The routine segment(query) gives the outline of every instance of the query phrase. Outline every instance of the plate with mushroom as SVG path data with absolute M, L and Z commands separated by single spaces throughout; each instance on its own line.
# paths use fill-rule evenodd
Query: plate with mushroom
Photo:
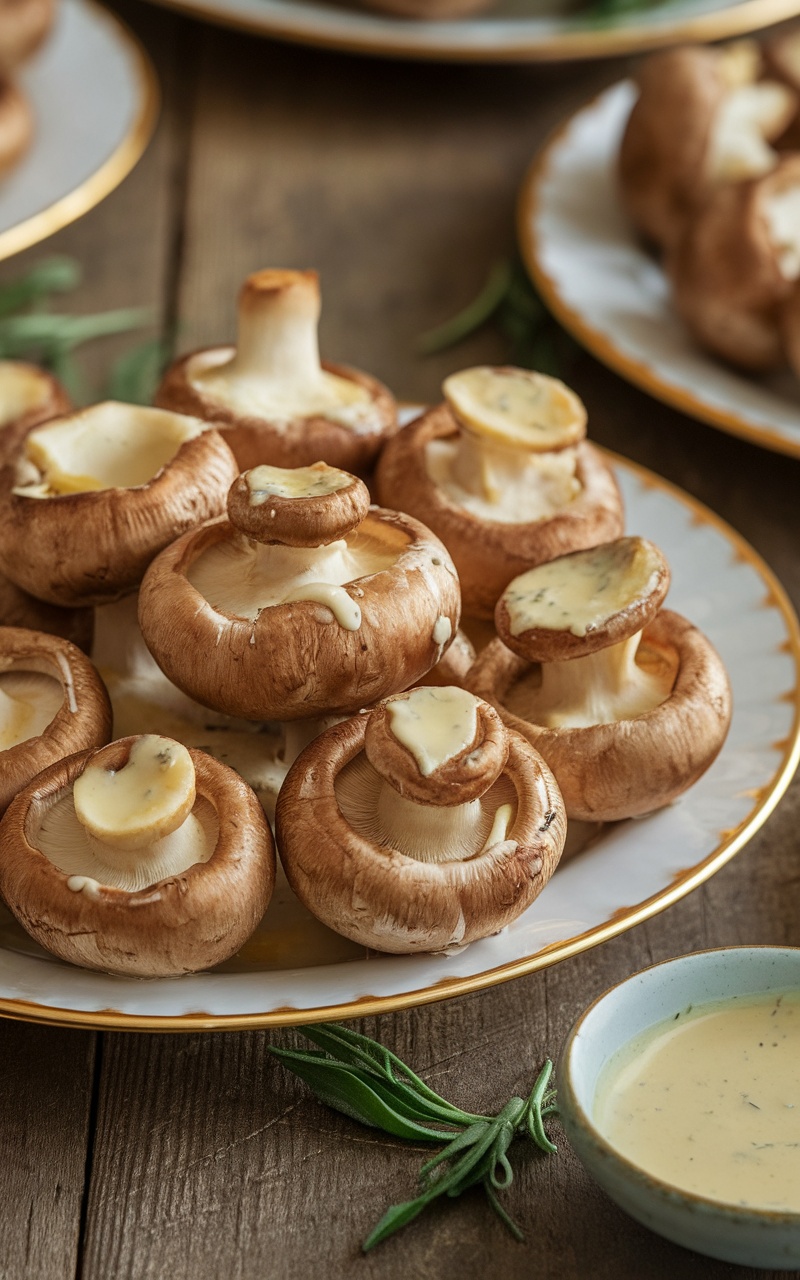
M 155 126 L 158 108 L 158 89 L 153 67 L 137 40 L 117 18 L 92 0 L 59 0 L 52 31 L 19 71 L 14 70 L 14 91 L 24 103 L 30 145 L 9 172 L 0 172 L 0 258 L 6 258 L 43 240 L 91 209 L 121 182 L 141 156 Z M 3 77 L 0 98 L 0 163 L 5 153 L 9 125 L 2 117 L 12 84 Z
M 30 657 L 31 632 L 0 629 L 1 695 L 10 698 L 25 672 L 39 672 L 56 703 L 95 690 L 85 733 L 67 760 L 43 756 L 4 816 L 0 890 L 15 913 L 0 910 L 0 1012 L 46 1023 L 168 1031 L 269 1026 L 387 1011 L 470 992 L 543 967 L 602 942 L 670 905 L 721 868 L 764 822 L 787 786 L 800 756 L 800 630 L 783 590 L 753 550 L 714 514 L 648 471 L 610 456 L 634 537 L 617 539 L 603 573 L 622 563 L 636 602 L 631 615 L 653 653 L 643 686 L 623 695 L 638 707 L 679 653 L 683 680 L 696 683 L 697 663 L 706 664 L 712 724 L 704 755 L 689 750 L 677 799 L 666 754 L 638 775 L 664 774 L 660 794 L 643 793 L 621 822 L 615 797 L 579 847 L 561 855 L 568 823 L 551 771 L 489 705 L 447 680 L 396 694 L 367 713 L 335 674 L 342 654 L 358 652 L 365 625 L 380 639 L 379 610 L 400 608 L 408 628 L 391 677 L 395 689 L 411 685 L 445 647 L 459 614 L 450 559 L 438 541 L 412 518 L 370 507 L 363 482 L 323 463 L 293 471 L 261 465 L 230 484 L 235 464 L 217 459 L 213 508 L 229 515 L 181 533 L 185 461 L 205 437 L 164 409 L 144 411 L 146 432 L 166 434 L 178 453 L 157 482 L 173 498 L 158 505 L 158 521 L 176 519 L 171 534 L 150 519 L 144 532 L 152 544 L 178 538 L 152 561 L 141 590 L 141 627 L 156 654 L 192 696 L 215 702 L 197 657 L 215 615 L 201 601 L 229 589 L 231 557 L 244 555 L 252 566 L 365 557 L 357 594 L 309 578 L 282 604 L 301 647 L 314 643 L 326 689 L 316 710 L 336 717 L 294 762 L 278 798 L 276 827 L 284 868 L 278 867 L 263 810 L 241 778 L 254 747 L 266 757 L 273 734 L 253 721 L 286 706 L 286 688 L 302 702 L 289 638 L 261 673 L 258 611 L 218 640 L 243 672 L 233 723 L 207 709 L 183 746 L 187 699 L 161 677 L 149 709 L 132 687 L 109 686 L 121 740 L 108 746 L 108 706 L 75 646 L 65 639 Z M 99 416 L 116 444 L 103 465 L 114 468 L 129 439 L 126 407 L 101 406 L 73 416 L 73 443 L 61 421 L 33 432 L 28 456 L 63 473 L 81 468 L 80 442 L 89 418 Z M 116 590 L 103 570 L 47 573 L 46 592 L 54 602 L 99 601 Z M 417 855 L 410 817 L 422 804 L 440 810 L 440 840 L 468 852 L 434 864 Z M 114 629 L 125 648 L 125 600 L 97 608 L 95 660 Z M 629 628 L 620 628 L 614 598 L 603 643 L 629 653 Z M 104 555 L 128 586 L 144 569 L 109 545 Z M 164 577 L 174 579 L 173 627 L 153 605 Z M 144 839 L 164 860 L 156 886 L 137 860 Z M 363 830 L 388 832 L 392 875 Z M 543 662 L 535 628 L 520 629 L 520 652 Z M 364 677 L 384 697 L 387 666 L 366 662 Z M 568 640 L 585 671 L 599 663 L 597 654 Z M 331 613 L 321 640 L 310 625 L 322 606 Z M 594 573 L 594 551 L 565 557 Z M 419 731 L 429 721 L 449 728 L 427 740 Z M 150 783 L 166 771 L 172 779 L 164 797 Z M 102 491 L 87 493 L 89 511 L 102 505 Z M 220 667 L 210 685 L 235 678 Z M 148 436 L 141 463 L 155 456 Z M 144 819 L 137 794 L 150 796 Z
M 797 95 L 772 81 L 751 81 L 758 54 L 735 44 L 726 52 L 683 49 L 649 59 L 652 81 L 663 68 L 666 93 L 681 79 L 683 99 L 693 92 L 698 100 L 694 153 L 679 174 L 674 154 L 660 205 L 646 187 L 639 157 L 671 144 L 662 121 L 674 122 L 676 106 L 666 102 L 649 119 L 647 137 L 634 136 L 632 110 L 641 96 L 632 79 L 616 84 L 581 109 L 559 129 L 534 162 L 523 183 L 518 206 L 518 236 L 525 263 L 540 294 L 557 319 L 598 359 L 655 397 L 708 424 L 778 452 L 800 457 L 800 380 L 783 365 L 800 366 L 793 353 L 795 342 L 800 359 L 800 322 L 793 320 L 796 269 L 786 241 L 797 218 L 784 216 L 796 196 L 798 163 L 792 158 L 779 159 L 768 143 L 785 126 L 783 95 Z M 764 132 L 735 116 L 739 106 L 721 85 L 727 76 L 741 95 L 762 94 Z M 687 200 L 713 191 L 703 211 L 692 218 L 689 230 L 675 225 L 679 214 L 687 217 Z M 627 213 L 620 199 L 620 148 L 631 120 L 623 169 L 630 193 Z M 669 137 L 688 136 L 691 126 L 682 120 Z M 646 247 L 644 237 L 665 251 L 661 260 Z M 746 264 L 752 263 L 751 286 L 741 284 Z M 715 60 L 724 62 L 717 94 Z M 722 252 L 723 244 L 735 244 L 736 251 Z M 643 111 L 635 118 L 644 133 Z M 703 138 L 714 139 L 711 155 Z

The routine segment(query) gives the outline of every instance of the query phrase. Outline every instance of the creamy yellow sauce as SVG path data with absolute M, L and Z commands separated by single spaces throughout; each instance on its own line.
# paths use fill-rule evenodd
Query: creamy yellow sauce
M 779 995 L 748 996 L 683 1011 L 629 1043 L 608 1064 L 598 1084 L 593 1114 L 596 1126 L 619 1153 L 660 1180 L 715 1201 L 762 1209 L 800 1212 L 800 991 Z
M 503 595 L 508 611 L 511 634 L 517 636 L 530 629 L 539 628 L 567 631 L 581 637 L 605 624 L 613 615 L 647 597 L 654 588 L 661 562 L 654 551 L 636 538 L 625 538 L 586 551 L 559 558 L 530 570 L 514 579 Z
M 407 697 L 388 703 L 389 726 L 392 733 L 412 754 L 423 777 L 427 777 L 449 760 L 458 755 L 474 742 L 477 731 L 477 699 L 465 690 L 454 686 L 433 687 L 425 686 L 412 691 Z
M 134 742 L 126 765 L 117 770 L 90 763 L 74 783 L 74 802 L 78 819 L 87 830 L 110 845 L 120 838 L 127 843 L 142 838 L 142 844 L 163 837 L 183 822 L 195 800 L 195 767 L 187 749 L 182 744 L 150 733 Z
M 561 382 L 542 374 L 520 369 L 498 369 L 490 367 L 474 367 L 449 376 L 442 385 L 445 397 L 458 420 L 469 429 L 511 447 L 536 451 L 549 451 L 577 443 L 583 437 L 585 429 L 585 410 L 579 399 Z
M 289 603 L 297 601 L 309 601 L 322 605 L 331 611 L 337 623 L 345 630 L 354 631 L 358 630 L 361 624 L 362 616 L 360 606 L 348 593 L 343 586 L 321 582 L 307 582 L 291 590 L 284 598 L 282 603 Z
M 250 506 L 262 505 L 269 497 L 276 496 L 287 498 L 307 498 L 324 496 L 349 487 L 354 482 L 350 475 L 338 469 L 321 465 L 293 468 L 281 468 L 263 464 L 246 473 L 247 484 L 250 492 Z

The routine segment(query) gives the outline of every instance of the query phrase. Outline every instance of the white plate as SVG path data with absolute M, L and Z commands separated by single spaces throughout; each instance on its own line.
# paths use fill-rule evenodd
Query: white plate
M 370 11 L 358 4 L 323 0 L 155 0 L 181 12 L 213 22 L 295 42 L 376 55 L 419 59 L 522 62 L 541 60 L 609 56 L 682 41 L 720 39 L 778 22 L 799 12 L 798 0 L 663 0 L 645 11 L 608 18 L 590 18 L 574 0 L 500 0 L 484 13 L 454 20 L 436 22 L 399 18 Z
M 91 0 L 60 0 L 55 26 L 43 46 L 23 69 L 19 79 L 32 104 L 37 128 L 30 150 L 8 175 L 0 179 L 0 260 L 43 240 L 88 211 L 120 183 L 140 157 L 152 133 L 158 110 L 158 93 L 154 70 L 138 43 L 120 21 Z
M 37 1021 L 135 1029 L 187 1030 L 275 1025 L 375 1013 L 459 995 L 541 968 L 610 938 L 673 903 L 720 868 L 765 820 L 788 784 L 798 761 L 800 629 L 782 588 L 745 540 L 698 503 L 647 471 L 617 459 L 630 530 L 651 537 L 666 553 L 674 576 L 668 604 L 697 623 L 715 643 L 729 671 L 735 700 L 732 727 L 722 753 L 707 774 L 677 802 L 649 818 L 607 826 L 597 841 L 560 868 L 540 898 L 511 927 L 452 956 L 388 956 L 369 953 L 325 929 L 302 909 L 283 883 L 256 934 L 225 970 L 172 980 L 134 981 L 81 970 L 46 957 L 5 913 L 0 921 L 0 1013 Z
M 658 263 L 642 249 L 623 212 L 616 191 L 616 162 L 621 139 L 636 93 L 633 83 L 627 80 L 612 87 L 578 112 L 556 133 L 530 169 L 519 197 L 518 234 L 523 257 L 540 295 L 566 329 L 604 363 L 659 399 L 700 420 L 774 450 L 800 457 L 800 383 L 788 374 L 769 378 L 750 377 L 734 371 L 700 350 L 672 308 L 668 282 Z

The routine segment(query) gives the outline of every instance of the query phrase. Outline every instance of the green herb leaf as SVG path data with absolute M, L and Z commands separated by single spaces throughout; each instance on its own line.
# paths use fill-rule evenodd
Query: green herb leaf
M 171 344 L 161 338 L 154 338 L 138 345 L 119 358 L 112 367 L 105 393 L 108 398 L 131 404 L 150 404 L 164 368 L 169 357 Z
M 505 261 L 495 264 L 479 294 L 463 310 L 440 325 L 420 336 L 416 344 L 419 354 L 430 355 L 447 349 L 461 341 L 479 328 L 490 319 L 507 294 L 511 280 L 512 270 L 510 262 Z

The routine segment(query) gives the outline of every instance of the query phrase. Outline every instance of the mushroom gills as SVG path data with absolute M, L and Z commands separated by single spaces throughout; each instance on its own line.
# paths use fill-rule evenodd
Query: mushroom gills
M 800 279 L 800 186 L 794 185 L 766 197 L 763 202 L 763 210 L 767 223 L 769 238 L 777 254 L 779 269 L 784 279 L 792 281 Z
M 57 714 L 64 701 L 64 691 L 56 679 L 43 673 L 22 671 L 11 671 L 0 674 L 0 750 L 7 750 L 42 734 Z
M 577 461 L 576 449 L 569 447 L 556 452 L 534 453 L 504 445 L 464 432 L 457 438 L 430 440 L 425 447 L 425 466 L 429 479 L 454 503 L 482 519 L 508 523 L 528 523 L 550 518 L 577 498 L 582 490 L 576 475 Z
M 92 884 L 134 892 L 141 891 L 165 879 L 180 875 L 192 866 L 209 861 L 217 844 L 219 828 L 214 808 L 205 798 L 197 797 L 193 810 L 174 832 L 139 849 L 125 850 L 105 844 L 90 834 L 79 821 L 71 792 L 60 795 L 45 814 L 37 832 L 28 834 L 31 842 L 59 870 L 77 882 L 69 886 L 75 891 L 96 892 Z
M 655 709 L 668 699 L 673 689 L 678 670 L 678 656 L 642 642 L 642 633 L 638 632 L 624 641 L 583 657 L 561 662 L 533 664 L 509 688 L 503 699 L 505 707 L 513 714 L 530 723 L 549 728 L 580 728 L 632 719 Z
M 516 812 L 516 794 L 512 782 L 503 776 L 479 798 L 462 805 L 447 806 L 423 805 L 403 797 L 385 780 L 384 781 L 362 753 L 344 767 L 335 780 L 335 792 L 338 805 L 346 821 L 359 836 L 373 844 L 380 845 L 421 862 L 438 863 L 467 860 L 483 853 L 493 844 L 507 840 Z
M 157 409 L 145 409 L 109 402 L 34 429 L 27 437 L 15 494 L 32 498 L 117 488 L 130 488 L 145 485 L 173 458 L 184 443 L 202 433 L 207 425 L 196 419 Z
M 187 575 L 190 584 L 207 599 L 215 610 L 254 621 L 262 609 L 297 599 L 313 599 L 334 611 L 334 605 L 345 618 L 353 618 L 340 598 L 329 590 L 389 568 L 395 563 L 400 550 L 365 533 L 357 533 L 352 538 L 342 539 L 318 548 L 290 547 L 275 543 L 261 544 L 242 537 L 209 547 L 189 568 Z M 356 603 L 343 591 L 351 607 Z

